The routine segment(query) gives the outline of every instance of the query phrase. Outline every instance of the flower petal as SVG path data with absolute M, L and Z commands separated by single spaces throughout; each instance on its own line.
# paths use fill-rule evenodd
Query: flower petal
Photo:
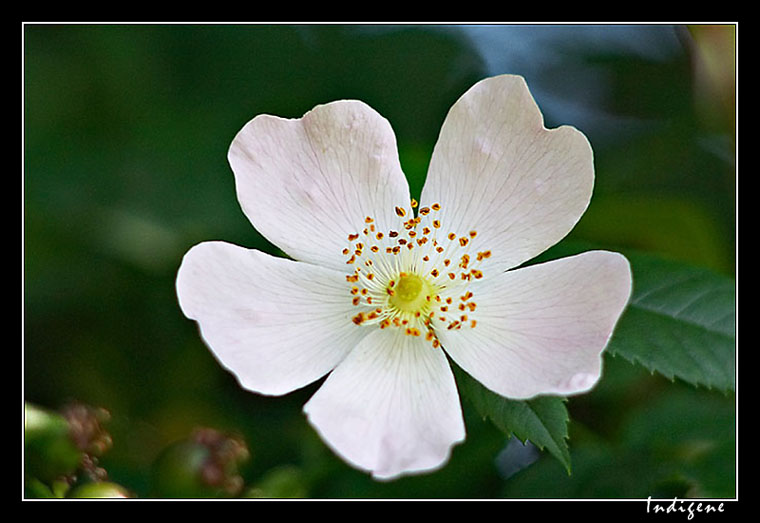
M 406 336 L 398 329 L 376 330 L 369 334 L 330 375 L 304 408 L 309 420 L 331 448 L 355 467 L 369 471 L 378 479 L 389 479 L 403 474 L 434 469 L 443 465 L 448 459 L 451 447 L 465 438 L 464 425 L 454 378 L 444 354 L 419 337 Z
M 568 395 L 587 391 L 597 382 L 601 372 L 601 354 L 631 294 L 631 272 L 627 260 L 620 254 L 603 251 L 592 251 L 583 254 L 513 270 L 472 286 L 477 302 L 478 322 L 476 328 L 440 332 L 439 337 L 446 351 L 458 365 L 488 388 L 505 397 L 523 399 L 540 394 Z
M 245 214 L 259 232 L 293 258 L 340 270 L 345 268 L 345 257 L 340 253 L 347 245 L 347 236 L 365 228 L 365 218 L 369 215 L 382 230 L 396 229 L 399 221 L 394 209 L 401 206 L 411 216 L 409 188 L 399 162 L 395 136 L 389 123 L 365 103 L 355 101 L 338 101 L 316 107 L 300 119 L 285 119 L 263 114 L 248 122 L 233 140 L 228 158 L 235 175 L 238 198 Z
M 584 134 L 566 125 L 550 131 L 543 126 L 543 118 L 522 77 L 504 75 L 483 80 L 472 87 L 453 106 L 447 116 L 435 147 L 421 198 L 421 205 L 439 203 L 442 207 L 438 217 L 446 228 L 459 234 L 477 231 L 474 249 L 492 251 L 493 257 L 485 263 L 506 270 L 529 260 L 563 238 L 577 223 L 590 201 L 594 178 L 592 150 Z
M 312 265 L 276 257 L 223 242 L 206 242 L 195 246 L 186 254 L 179 270 L 176 285 L 180 305 L 185 315 L 199 323 L 201 335 L 221 364 L 234 373 L 244 388 L 264 394 L 278 395 L 287 393 L 315 381 L 335 367 L 366 333 L 351 322 L 352 305 L 348 297 L 344 274 Z

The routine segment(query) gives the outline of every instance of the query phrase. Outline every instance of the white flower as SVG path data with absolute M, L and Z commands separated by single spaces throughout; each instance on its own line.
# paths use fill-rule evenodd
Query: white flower
M 523 399 L 542 394 L 570 395 L 590 390 L 600 377 L 602 352 L 632 291 L 628 260 L 616 253 L 597 251 L 512 270 L 562 239 L 576 224 L 590 201 L 594 178 L 592 150 L 584 135 L 568 125 L 548 131 L 522 77 L 503 75 L 478 82 L 456 102 L 448 114 L 435 147 L 419 206 L 412 199 L 399 162 L 395 138 L 389 123 L 368 106 L 358 101 L 339 101 L 318 106 L 298 120 L 261 115 L 248 122 L 232 142 L 229 155 L 241 208 L 258 231 L 297 262 L 222 242 L 206 242 L 195 246 L 185 255 L 176 280 L 179 303 L 185 315 L 199 323 L 202 336 L 221 364 L 235 374 L 243 388 L 267 395 L 283 395 L 329 375 L 303 409 L 323 440 L 346 461 L 380 479 L 439 468 L 447 461 L 453 445 L 464 440 L 465 431 L 456 384 L 446 355 L 487 388 L 508 398 Z

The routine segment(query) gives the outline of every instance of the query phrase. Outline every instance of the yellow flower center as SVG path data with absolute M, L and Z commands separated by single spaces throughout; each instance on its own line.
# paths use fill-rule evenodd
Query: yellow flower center
M 395 286 L 393 295 L 389 297 L 388 301 L 389 305 L 404 312 L 414 312 L 423 309 L 425 305 L 429 304 L 431 296 L 431 285 L 418 275 L 402 273 L 399 278 L 398 282 Z
M 440 345 L 436 334 L 436 330 L 447 329 L 475 328 L 477 322 L 473 315 L 477 308 L 469 283 L 483 278 L 483 272 L 475 267 L 483 260 L 491 255 L 491 250 L 476 250 L 479 239 L 474 229 L 461 236 L 453 232 L 443 233 L 441 220 L 427 216 L 440 210 L 438 203 L 419 209 L 419 215 L 400 222 L 397 230 L 379 231 L 372 217 L 366 216 L 363 231 L 347 235 L 349 244 L 341 253 L 347 257 L 346 264 L 354 267 L 353 273 L 346 276 L 350 291 L 352 303 L 359 311 L 351 319 L 357 325 L 375 325 L 382 329 L 391 327 L 400 328 L 408 335 L 425 337 L 435 348 Z M 408 215 L 404 207 L 395 207 L 395 213 L 401 220 Z M 413 199 L 410 207 L 414 208 L 418 205 Z

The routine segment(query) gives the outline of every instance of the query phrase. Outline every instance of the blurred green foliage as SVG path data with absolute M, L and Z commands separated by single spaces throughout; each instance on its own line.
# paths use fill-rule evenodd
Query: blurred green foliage
M 651 495 L 735 496 L 735 397 L 668 381 L 617 358 L 607 357 L 604 378 L 594 392 L 569 400 L 572 476 L 548 455 L 508 478 L 496 459 L 508 440 L 464 403 L 469 439 L 455 449 L 449 465 L 435 473 L 381 484 L 342 463 L 308 426 L 300 409 L 319 383 L 277 399 L 244 392 L 204 347 L 194 324 L 182 317 L 174 292 L 174 277 L 184 251 L 199 241 L 218 239 L 277 253 L 249 224 L 238 207 L 226 154 L 232 138 L 244 123 L 260 112 L 296 118 L 317 104 L 343 98 L 363 99 L 388 119 L 396 130 L 402 162 L 414 196 L 419 194 L 439 128 L 451 104 L 479 78 L 506 72 L 525 76 L 549 125 L 571 124 L 585 132 L 594 147 L 597 178 L 592 205 L 570 237 L 610 249 L 637 249 L 734 276 L 736 245 L 736 192 L 733 28 L 651 26 L 506 26 L 70 25 L 36 24 L 24 26 L 24 297 L 24 399 L 55 410 L 71 399 L 109 410 L 113 446 L 100 460 L 110 479 L 140 497 L 152 496 L 152 475 L 163 451 L 203 426 L 241 435 L 252 456 L 238 468 L 248 496 L 318 497 L 645 497 Z

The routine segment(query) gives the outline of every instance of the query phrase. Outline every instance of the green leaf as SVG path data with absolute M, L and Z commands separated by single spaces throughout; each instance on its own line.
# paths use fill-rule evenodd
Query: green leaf
M 573 476 L 564 476 L 554 460 L 540 460 L 504 483 L 504 490 L 499 496 L 511 498 L 540 498 L 549 495 L 555 498 L 645 498 L 650 495 L 654 498 L 736 497 L 736 437 L 735 398 L 727 397 L 708 391 L 674 385 L 646 395 L 638 405 L 627 407 L 617 429 L 606 437 L 587 433 L 572 446 Z
M 621 319 L 607 348 L 610 353 L 642 365 L 651 371 L 656 371 L 670 379 L 679 378 L 691 384 L 724 391 L 735 390 L 735 284 L 732 279 L 704 269 L 641 254 L 628 255 L 633 273 L 634 289 L 630 304 Z
M 488 418 L 507 435 L 514 435 L 524 442 L 528 440 L 541 449 L 547 451 L 560 461 L 569 474 L 571 470 L 570 457 L 567 441 L 568 436 L 567 425 L 569 418 L 564 398 L 549 396 L 543 396 L 528 400 L 513 400 L 505 398 L 489 390 L 459 368 L 454 368 L 460 391 L 471 403 L 475 409 L 484 419 Z

